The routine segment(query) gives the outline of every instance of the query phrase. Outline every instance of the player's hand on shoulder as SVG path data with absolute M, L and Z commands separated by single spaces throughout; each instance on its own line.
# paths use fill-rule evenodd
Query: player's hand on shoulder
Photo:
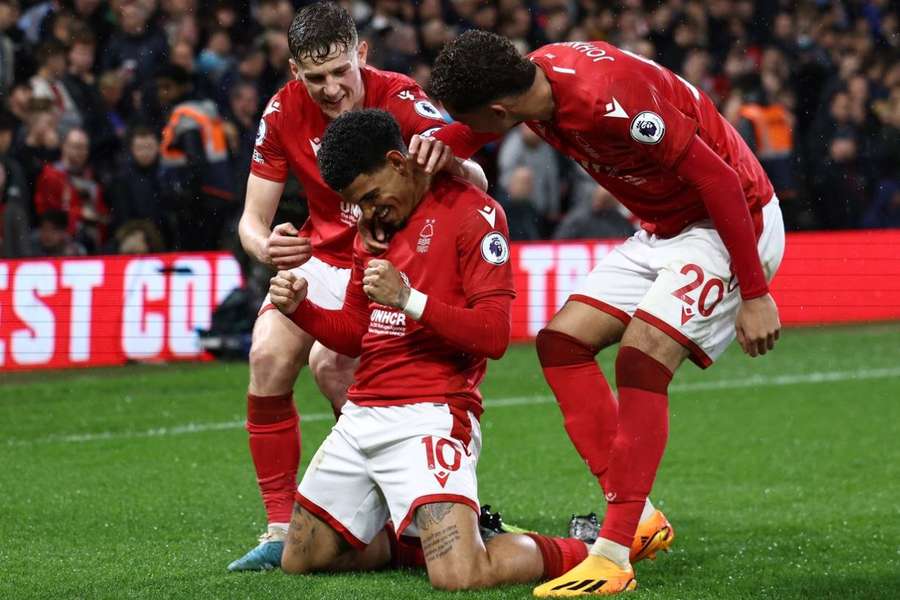
M 284 314 L 289 316 L 295 312 L 300 304 L 307 297 L 308 283 L 304 277 L 299 277 L 292 272 L 286 271 L 279 271 L 270 281 L 270 286 L 269 293 L 272 304 L 280 311 Z
M 278 269 L 291 269 L 300 266 L 310 259 L 312 251 L 312 247 L 309 238 L 299 237 L 299 232 L 292 223 L 286 222 L 275 226 L 266 241 L 264 250 L 269 264 Z
M 431 175 L 447 169 L 451 174 L 461 175 L 461 169 L 450 147 L 440 140 L 432 137 L 427 137 L 417 134 L 412 136 L 408 150 L 408 156 L 411 162 L 426 173 Z
M 742 301 L 736 320 L 736 333 L 737 339 L 744 352 L 752 357 L 763 355 L 774 348 L 775 342 L 779 339 L 781 326 L 777 307 L 770 293 L 760 297 Z
M 387 306 L 398 308 L 403 308 L 408 300 L 410 290 L 398 271 L 389 261 L 381 259 L 371 259 L 366 267 L 363 278 L 363 288 L 368 297 L 375 302 Z

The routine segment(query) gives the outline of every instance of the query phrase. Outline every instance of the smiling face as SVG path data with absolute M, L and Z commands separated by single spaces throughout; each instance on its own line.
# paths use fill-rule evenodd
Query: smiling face
M 299 60 L 295 58 L 290 61 L 291 69 L 295 79 L 303 83 L 312 98 L 328 118 L 333 119 L 349 111 L 362 106 L 365 91 L 362 79 L 361 68 L 366 63 L 367 47 L 366 42 L 361 42 L 356 47 L 341 50 L 338 46 L 322 61 L 314 61 L 311 55 Z
M 419 200 L 415 178 L 404 154 L 397 150 L 387 152 L 385 165 L 371 173 L 364 173 L 357 176 L 341 193 L 344 200 L 358 206 L 361 211 L 361 221 L 371 229 L 374 238 L 380 242 L 386 242 L 397 231 L 403 228 Z

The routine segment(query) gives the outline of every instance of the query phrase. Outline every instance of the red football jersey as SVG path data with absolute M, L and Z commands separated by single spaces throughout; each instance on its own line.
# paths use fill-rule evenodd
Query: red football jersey
M 570 42 L 547 45 L 530 54 L 529 58 L 545 73 L 552 87 L 556 111 L 551 122 L 527 122 L 528 126 L 560 152 L 578 161 L 592 177 L 642 220 L 644 229 L 663 237 L 672 237 L 690 224 L 709 217 L 699 193 L 676 175 L 675 169 L 696 134 L 729 165 L 737 172 L 758 234 L 761 230 L 761 208 L 773 197 L 773 187 L 756 157 L 733 127 L 724 119 L 707 96 L 687 81 L 652 61 L 602 42 Z
M 436 178 L 430 191 L 410 216 L 405 227 L 394 235 L 386 252 L 376 257 L 365 252 L 359 239 L 353 247 L 353 268 L 344 306 L 346 314 L 366 315 L 368 329 L 362 340 L 360 362 L 347 398 L 360 405 L 408 404 L 412 402 L 447 402 L 481 415 L 481 397 L 478 387 L 486 371 L 486 358 L 466 354 L 397 309 L 371 302 L 363 292 L 362 279 L 366 265 L 372 257 L 390 260 L 412 287 L 434 299 L 456 307 L 469 307 L 479 299 L 493 295 L 515 296 L 511 266 L 509 262 L 508 229 L 505 214 L 499 204 L 475 187 L 457 178 L 444 175 Z
M 279 182 L 285 181 L 290 169 L 303 186 L 309 205 L 309 218 L 301 230 L 301 235 L 311 238 L 314 255 L 325 262 L 341 268 L 350 268 L 352 247 L 359 212 L 357 207 L 345 202 L 326 185 L 319 172 L 316 157 L 322 136 L 329 121 L 312 99 L 301 82 L 291 81 L 272 97 L 263 114 L 257 134 L 250 172 L 260 177 Z M 445 126 L 442 115 L 430 102 L 419 86 L 409 77 L 364 66 L 361 70 L 365 89 L 364 108 L 381 108 L 391 113 L 398 122 L 405 141 L 409 142 L 412 136 Z

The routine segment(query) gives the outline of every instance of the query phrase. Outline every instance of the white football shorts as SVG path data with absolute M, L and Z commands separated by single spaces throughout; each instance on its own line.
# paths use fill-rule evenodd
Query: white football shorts
M 307 280 L 308 284 L 307 298 L 320 307 L 331 310 L 338 310 L 342 308 L 347 287 L 351 273 L 350 268 L 341 268 L 330 265 L 313 256 L 305 264 L 290 270 L 294 274 Z M 268 293 L 259 311 L 261 313 L 274 308 Z
M 419 505 L 437 502 L 463 503 L 479 514 L 476 468 L 481 446 L 481 433 L 478 421 L 472 414 L 443 404 L 425 403 L 391 406 L 360 406 L 348 401 L 344 406 L 340 418 L 311 460 L 297 491 L 296 500 L 304 508 L 328 524 L 353 546 L 360 549 L 368 545 L 389 519 L 393 521 L 397 535 L 419 536 L 413 518 Z
M 735 336 L 735 322 L 741 299 L 738 283 L 732 272 L 729 252 L 709 220 L 693 224 L 673 238 L 660 238 L 641 230 L 603 258 L 569 299 L 586 303 L 619 319 L 626 324 L 635 316 L 657 327 L 690 350 L 690 359 L 703 368 L 710 366 L 725 350 Z M 785 246 L 784 226 L 778 199 L 774 197 L 763 209 L 763 231 L 757 246 L 766 278 L 771 281 L 781 263 Z

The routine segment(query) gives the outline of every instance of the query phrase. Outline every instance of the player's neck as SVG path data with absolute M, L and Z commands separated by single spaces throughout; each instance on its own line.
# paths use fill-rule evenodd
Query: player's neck
M 549 81 L 541 68 L 537 66 L 534 83 L 527 91 L 517 98 L 512 109 L 513 114 L 521 121 L 547 121 L 552 120 L 555 108 L 555 102 L 552 88 Z
M 422 171 L 416 170 L 413 173 L 413 178 L 412 182 L 413 186 L 413 208 L 411 212 L 414 212 L 419 205 L 423 201 L 429 190 L 434 176 L 427 174 Z

